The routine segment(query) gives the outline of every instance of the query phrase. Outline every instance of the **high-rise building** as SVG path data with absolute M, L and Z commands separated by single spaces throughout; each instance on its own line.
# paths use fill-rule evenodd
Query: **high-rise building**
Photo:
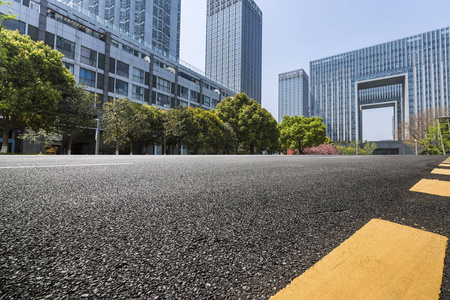
M 262 12 L 253 0 L 208 0 L 207 5 L 207 29 L 206 52 L 206 74 L 216 79 L 233 90 L 246 93 L 251 98 L 261 104 L 262 68 Z
M 85 89 L 97 96 L 97 106 L 101 108 L 102 104 L 115 98 L 127 98 L 134 102 L 151 105 L 164 109 L 176 108 L 180 106 L 199 107 L 209 110 L 215 108 L 219 101 L 236 93 L 208 77 L 195 68 L 155 46 L 152 40 L 146 41 L 135 36 L 116 25 L 112 26 L 111 22 L 94 13 L 98 8 L 100 13 L 102 6 L 109 1 L 100 0 L 100 5 L 96 5 L 95 0 L 85 2 L 89 4 L 84 8 L 85 3 L 62 0 L 15 0 L 9 5 L 0 5 L 0 13 L 8 13 L 8 9 L 17 16 L 17 20 L 8 20 L 2 24 L 7 28 L 28 35 L 35 41 L 44 41 L 48 46 L 61 52 L 64 56 L 62 60 L 78 82 L 85 84 Z M 153 7 L 165 3 L 180 3 L 180 1 L 155 1 L 145 1 Z M 16 147 L 14 133 L 11 131 L 10 152 L 14 152 Z M 130 5 L 134 9 L 139 1 L 133 1 Z M 136 27 L 131 21 L 129 29 Z M 0 117 L 0 131 L 2 126 Z
M 133 38 L 140 39 L 152 44 L 156 49 L 178 58 L 180 51 L 180 30 L 181 0 L 137 0 L 133 1 L 129 0 L 62 0 L 71 4 L 75 9 L 88 11 L 92 16 L 98 16 L 107 21 L 107 26 L 112 27 L 124 34 L 133 36 Z
M 308 117 L 309 97 L 309 77 L 303 69 L 297 70 L 285 73 L 279 74 L 279 83 L 278 106 L 278 122 L 281 123 L 284 116 L 304 116 Z
M 392 107 L 394 114 L 394 124 L 395 140 L 399 139 L 398 131 L 402 129 L 402 124 L 407 124 L 412 116 L 416 116 L 422 112 L 444 110 L 448 113 L 450 102 L 450 28 L 448 27 L 386 43 L 317 60 L 310 62 L 311 115 L 323 118 L 327 128 L 327 134 L 331 139 L 339 141 L 362 140 L 363 111 L 373 108 Z

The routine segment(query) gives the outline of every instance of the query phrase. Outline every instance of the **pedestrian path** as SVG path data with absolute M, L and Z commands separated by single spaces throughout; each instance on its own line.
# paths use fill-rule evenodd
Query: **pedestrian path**
M 423 179 L 416 184 L 415 186 L 410 189 L 410 191 L 441 196 L 446 197 L 450 197 L 450 178 L 447 180 L 439 180 Z M 450 162 L 450 158 L 447 158 L 443 163 L 439 165 L 439 168 L 434 169 L 430 174 L 450 176 Z
M 438 300 L 441 288 L 446 248 L 448 239 L 443 236 L 413 228 L 377 219 L 373 219 L 338 247 L 284 289 L 277 293 L 271 300 L 307 299 L 335 300 L 344 299 L 397 299 L 401 300 L 422 299 Z

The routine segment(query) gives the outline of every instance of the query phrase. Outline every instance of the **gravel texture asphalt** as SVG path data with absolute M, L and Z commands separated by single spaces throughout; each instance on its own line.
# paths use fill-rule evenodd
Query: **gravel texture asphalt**
M 78 156 L 67 157 L 28 156 L 0 156 L 0 299 L 267 299 L 313 265 L 373 218 L 379 218 L 441 234 L 450 238 L 450 199 L 410 192 L 410 188 L 423 178 L 446 178 L 429 173 L 446 157 L 385 156 L 351 157 L 255 156 Z M 450 299 L 450 250 L 447 249 L 441 299 Z

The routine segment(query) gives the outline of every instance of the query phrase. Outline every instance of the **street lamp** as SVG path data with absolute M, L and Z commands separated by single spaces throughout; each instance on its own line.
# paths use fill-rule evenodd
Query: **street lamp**
M 95 146 L 95 155 L 98 155 L 99 153 L 99 118 L 95 119 L 97 121 L 97 125 L 96 129 L 95 138 L 96 143 Z

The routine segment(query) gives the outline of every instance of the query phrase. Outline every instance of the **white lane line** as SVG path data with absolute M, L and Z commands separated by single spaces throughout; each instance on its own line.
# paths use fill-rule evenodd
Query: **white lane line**
M 82 167 L 101 166 L 111 166 L 128 165 L 132 165 L 132 163 L 111 163 L 107 164 L 88 164 L 60 165 L 54 165 L 34 166 L 16 166 L 0 167 L 0 169 L 16 169 L 35 168 L 47 168 L 66 167 Z

